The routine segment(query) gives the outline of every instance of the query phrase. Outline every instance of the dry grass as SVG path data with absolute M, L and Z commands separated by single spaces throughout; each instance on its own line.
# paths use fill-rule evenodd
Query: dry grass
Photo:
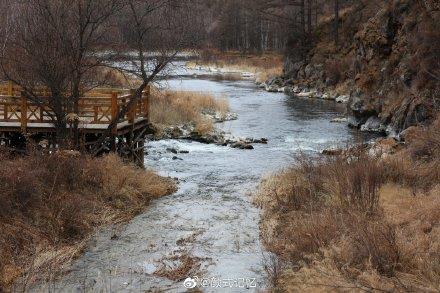
M 283 292 L 372 291 L 440 291 L 440 178 L 438 174 L 440 158 L 437 132 L 439 127 L 435 125 L 420 131 L 417 142 L 401 153 L 382 159 L 359 154 L 323 159 L 299 158 L 297 166 L 265 179 L 261 184 L 255 202 L 264 210 L 261 226 L 263 242 L 269 250 L 277 255 L 282 263 L 267 271 L 276 271 L 278 277 L 272 281 L 275 287 Z M 285 268 L 279 273 L 279 267 Z
M 190 276 L 196 275 L 200 267 L 200 259 L 196 257 L 191 256 L 187 253 L 183 253 L 182 255 L 177 255 L 164 259 L 162 264 L 160 268 L 154 273 L 157 276 L 171 280 L 177 282 L 179 282 Z M 164 263 L 169 261 L 174 262 L 178 262 L 178 265 L 172 267 Z
M 174 181 L 160 177 L 152 172 L 138 169 L 133 166 L 124 164 L 115 154 L 95 159 L 84 156 L 76 156 L 64 154 L 43 155 L 35 153 L 25 157 L 14 158 L 2 152 L 1 156 L 2 166 L 0 173 L 0 231 L 0 288 L 6 289 L 21 273 L 35 271 L 41 277 L 47 269 L 56 270 L 79 253 L 84 240 L 98 227 L 108 223 L 125 220 L 142 211 L 148 204 L 151 199 L 171 193 L 175 187 Z M 33 276 L 28 276 L 28 281 L 32 281 Z
M 218 98 L 210 94 L 186 91 L 166 91 L 164 92 L 154 91 L 152 95 L 150 112 L 151 116 L 151 121 L 156 124 L 169 126 L 174 125 L 180 125 L 189 123 L 193 123 L 199 133 L 203 134 L 211 132 L 213 128 L 213 121 L 201 114 L 205 111 L 214 113 L 217 112 L 221 115 L 226 115 L 229 110 L 229 105 L 226 98 Z
M 239 52 L 221 52 L 213 50 L 205 50 L 202 55 L 202 59 L 194 63 L 188 63 L 188 67 L 199 65 L 210 66 L 218 68 L 226 69 L 229 71 L 256 73 L 257 80 L 261 82 L 265 81 L 271 77 L 280 76 L 283 72 L 283 58 L 281 54 L 272 53 L 268 53 L 261 55 L 244 55 Z
M 137 77 L 126 73 L 116 69 L 107 67 L 98 67 L 88 74 L 92 75 L 90 78 L 97 81 L 100 86 L 104 86 L 122 88 L 133 88 L 137 87 L 141 84 L 141 80 Z

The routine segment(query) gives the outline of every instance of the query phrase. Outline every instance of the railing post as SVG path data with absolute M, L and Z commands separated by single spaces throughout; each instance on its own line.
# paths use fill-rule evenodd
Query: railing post
M 99 107 L 95 105 L 93 106 L 94 112 L 94 123 L 98 124 L 99 122 Z
M 115 120 L 117 119 L 118 111 L 119 111 L 118 106 L 118 93 L 116 92 L 112 92 L 111 97 L 111 119 L 110 123 Z M 112 151 L 115 152 L 117 151 L 116 141 L 117 133 L 117 129 L 118 121 L 115 121 L 115 124 L 111 131 L 111 146 L 110 146 Z
M 13 96 L 13 83 L 12 81 L 8 81 L 8 96 L 11 97 Z
M 111 96 L 111 119 L 112 121 L 116 119 L 118 114 L 119 109 L 118 108 L 118 94 L 117 92 L 113 92 Z M 119 121 L 116 121 L 115 127 L 113 127 L 112 131 L 112 135 L 117 135 L 117 122 Z
M 27 109 L 27 101 L 23 94 L 21 94 L 21 129 L 23 133 L 26 133 L 27 127 L 27 114 L 28 116 Z
M 39 107 L 39 111 L 40 119 L 39 119 L 41 123 L 44 121 L 44 104 L 41 104 Z

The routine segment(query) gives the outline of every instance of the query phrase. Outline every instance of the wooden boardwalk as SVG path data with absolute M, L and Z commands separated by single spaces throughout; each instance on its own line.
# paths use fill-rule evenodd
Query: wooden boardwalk
M 5 132 L 16 131 L 24 133 L 47 132 L 55 132 L 55 128 L 52 119 L 53 115 L 46 103 L 34 103 L 21 96 L 21 88 L 9 82 L 0 84 L 0 132 Z M 120 108 L 126 105 L 130 99 L 131 94 L 129 90 L 106 88 L 98 88 L 89 92 L 79 100 L 79 110 L 78 117 L 80 130 L 85 133 L 99 133 L 107 129 L 110 123 L 116 116 Z M 135 106 L 130 109 L 125 117 L 119 121 L 116 129 L 119 133 L 141 127 L 148 123 L 149 109 L 149 89 L 145 91 L 141 100 L 137 102 Z M 47 91 L 42 88 L 40 98 L 47 99 L 48 95 Z
M 96 154 L 114 151 L 118 153 L 123 157 L 128 158 L 142 166 L 144 153 L 144 142 L 147 134 L 151 132 L 149 121 L 149 110 L 150 90 L 149 86 L 144 92 L 141 99 L 130 108 L 125 116 L 119 120 L 113 129 L 111 137 L 101 143 L 100 137 L 106 132 L 110 124 L 117 116 L 120 109 L 128 104 L 132 95 L 131 90 L 110 88 L 97 88 L 90 91 L 79 99 L 79 109 L 74 118 L 79 122 L 78 127 L 80 135 L 81 148 Z M 24 148 L 29 137 L 38 144 L 44 141 L 52 148 L 56 148 L 56 128 L 54 124 L 54 114 L 50 109 L 48 101 L 50 95 L 44 88 L 38 89 L 38 99 L 44 103 L 34 103 L 22 96 L 22 88 L 9 82 L 2 82 L 0 86 L 0 145 L 16 149 Z M 96 145 L 99 141 L 98 152 L 92 151 Z

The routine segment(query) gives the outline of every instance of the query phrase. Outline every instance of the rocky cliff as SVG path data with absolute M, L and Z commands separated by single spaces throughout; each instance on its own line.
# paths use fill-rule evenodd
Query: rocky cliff
M 340 18 L 340 43 L 336 47 L 333 38 L 333 20 L 331 16 L 322 18 L 316 28 L 306 61 L 299 59 L 294 49 L 289 53 L 286 59 L 282 86 L 291 91 L 304 94 L 316 93 L 319 97 L 334 99 L 339 96 L 340 101 L 348 100 L 348 111 L 351 116 L 350 125 L 366 131 L 378 131 L 397 136 L 409 126 L 428 124 L 437 116 L 440 109 L 440 7 L 439 0 L 407 0 L 381 1 L 358 1 L 343 8 Z

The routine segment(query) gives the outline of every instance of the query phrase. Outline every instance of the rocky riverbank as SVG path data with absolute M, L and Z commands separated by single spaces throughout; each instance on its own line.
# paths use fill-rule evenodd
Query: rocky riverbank
M 154 133 L 150 138 L 154 140 L 175 139 L 194 141 L 206 144 L 212 144 L 246 150 L 250 150 L 254 149 L 253 144 L 267 144 L 268 140 L 265 138 L 247 138 L 237 137 L 232 134 L 219 129 L 214 126 L 209 132 L 198 132 L 196 123 L 192 122 L 188 122 L 180 125 L 174 125 L 170 126 L 160 125 L 159 124 L 154 126 Z M 201 114 L 202 116 L 215 124 L 236 120 L 238 119 L 238 114 L 231 112 L 224 113 L 210 109 L 203 109 Z M 175 154 L 181 153 L 179 150 L 173 149 L 169 151 Z
M 245 150 L 250 150 L 254 149 L 254 144 L 268 144 L 268 138 L 249 138 L 237 137 L 231 134 L 216 128 L 214 128 L 210 133 L 203 133 L 197 132 L 193 124 L 189 123 L 189 124 L 174 126 L 168 126 L 157 130 L 155 135 L 151 139 L 156 140 L 173 139 L 188 140 L 208 144 L 212 144 Z M 180 150 L 170 149 L 169 151 L 175 154 L 181 153 Z
M 283 78 L 273 78 L 260 86 L 270 91 L 283 91 L 301 97 L 306 97 L 328 99 L 347 104 L 348 126 L 366 132 L 373 132 L 401 139 L 403 130 L 413 126 L 429 126 L 435 119 L 440 110 L 439 97 L 440 84 L 438 80 L 439 54 L 439 12 L 426 2 L 407 0 L 400 0 L 386 5 L 378 1 L 358 1 L 345 5 L 340 17 L 339 43 L 335 44 L 334 33 L 334 18 L 330 17 L 318 23 L 313 40 L 305 53 L 292 46 L 286 55 Z

